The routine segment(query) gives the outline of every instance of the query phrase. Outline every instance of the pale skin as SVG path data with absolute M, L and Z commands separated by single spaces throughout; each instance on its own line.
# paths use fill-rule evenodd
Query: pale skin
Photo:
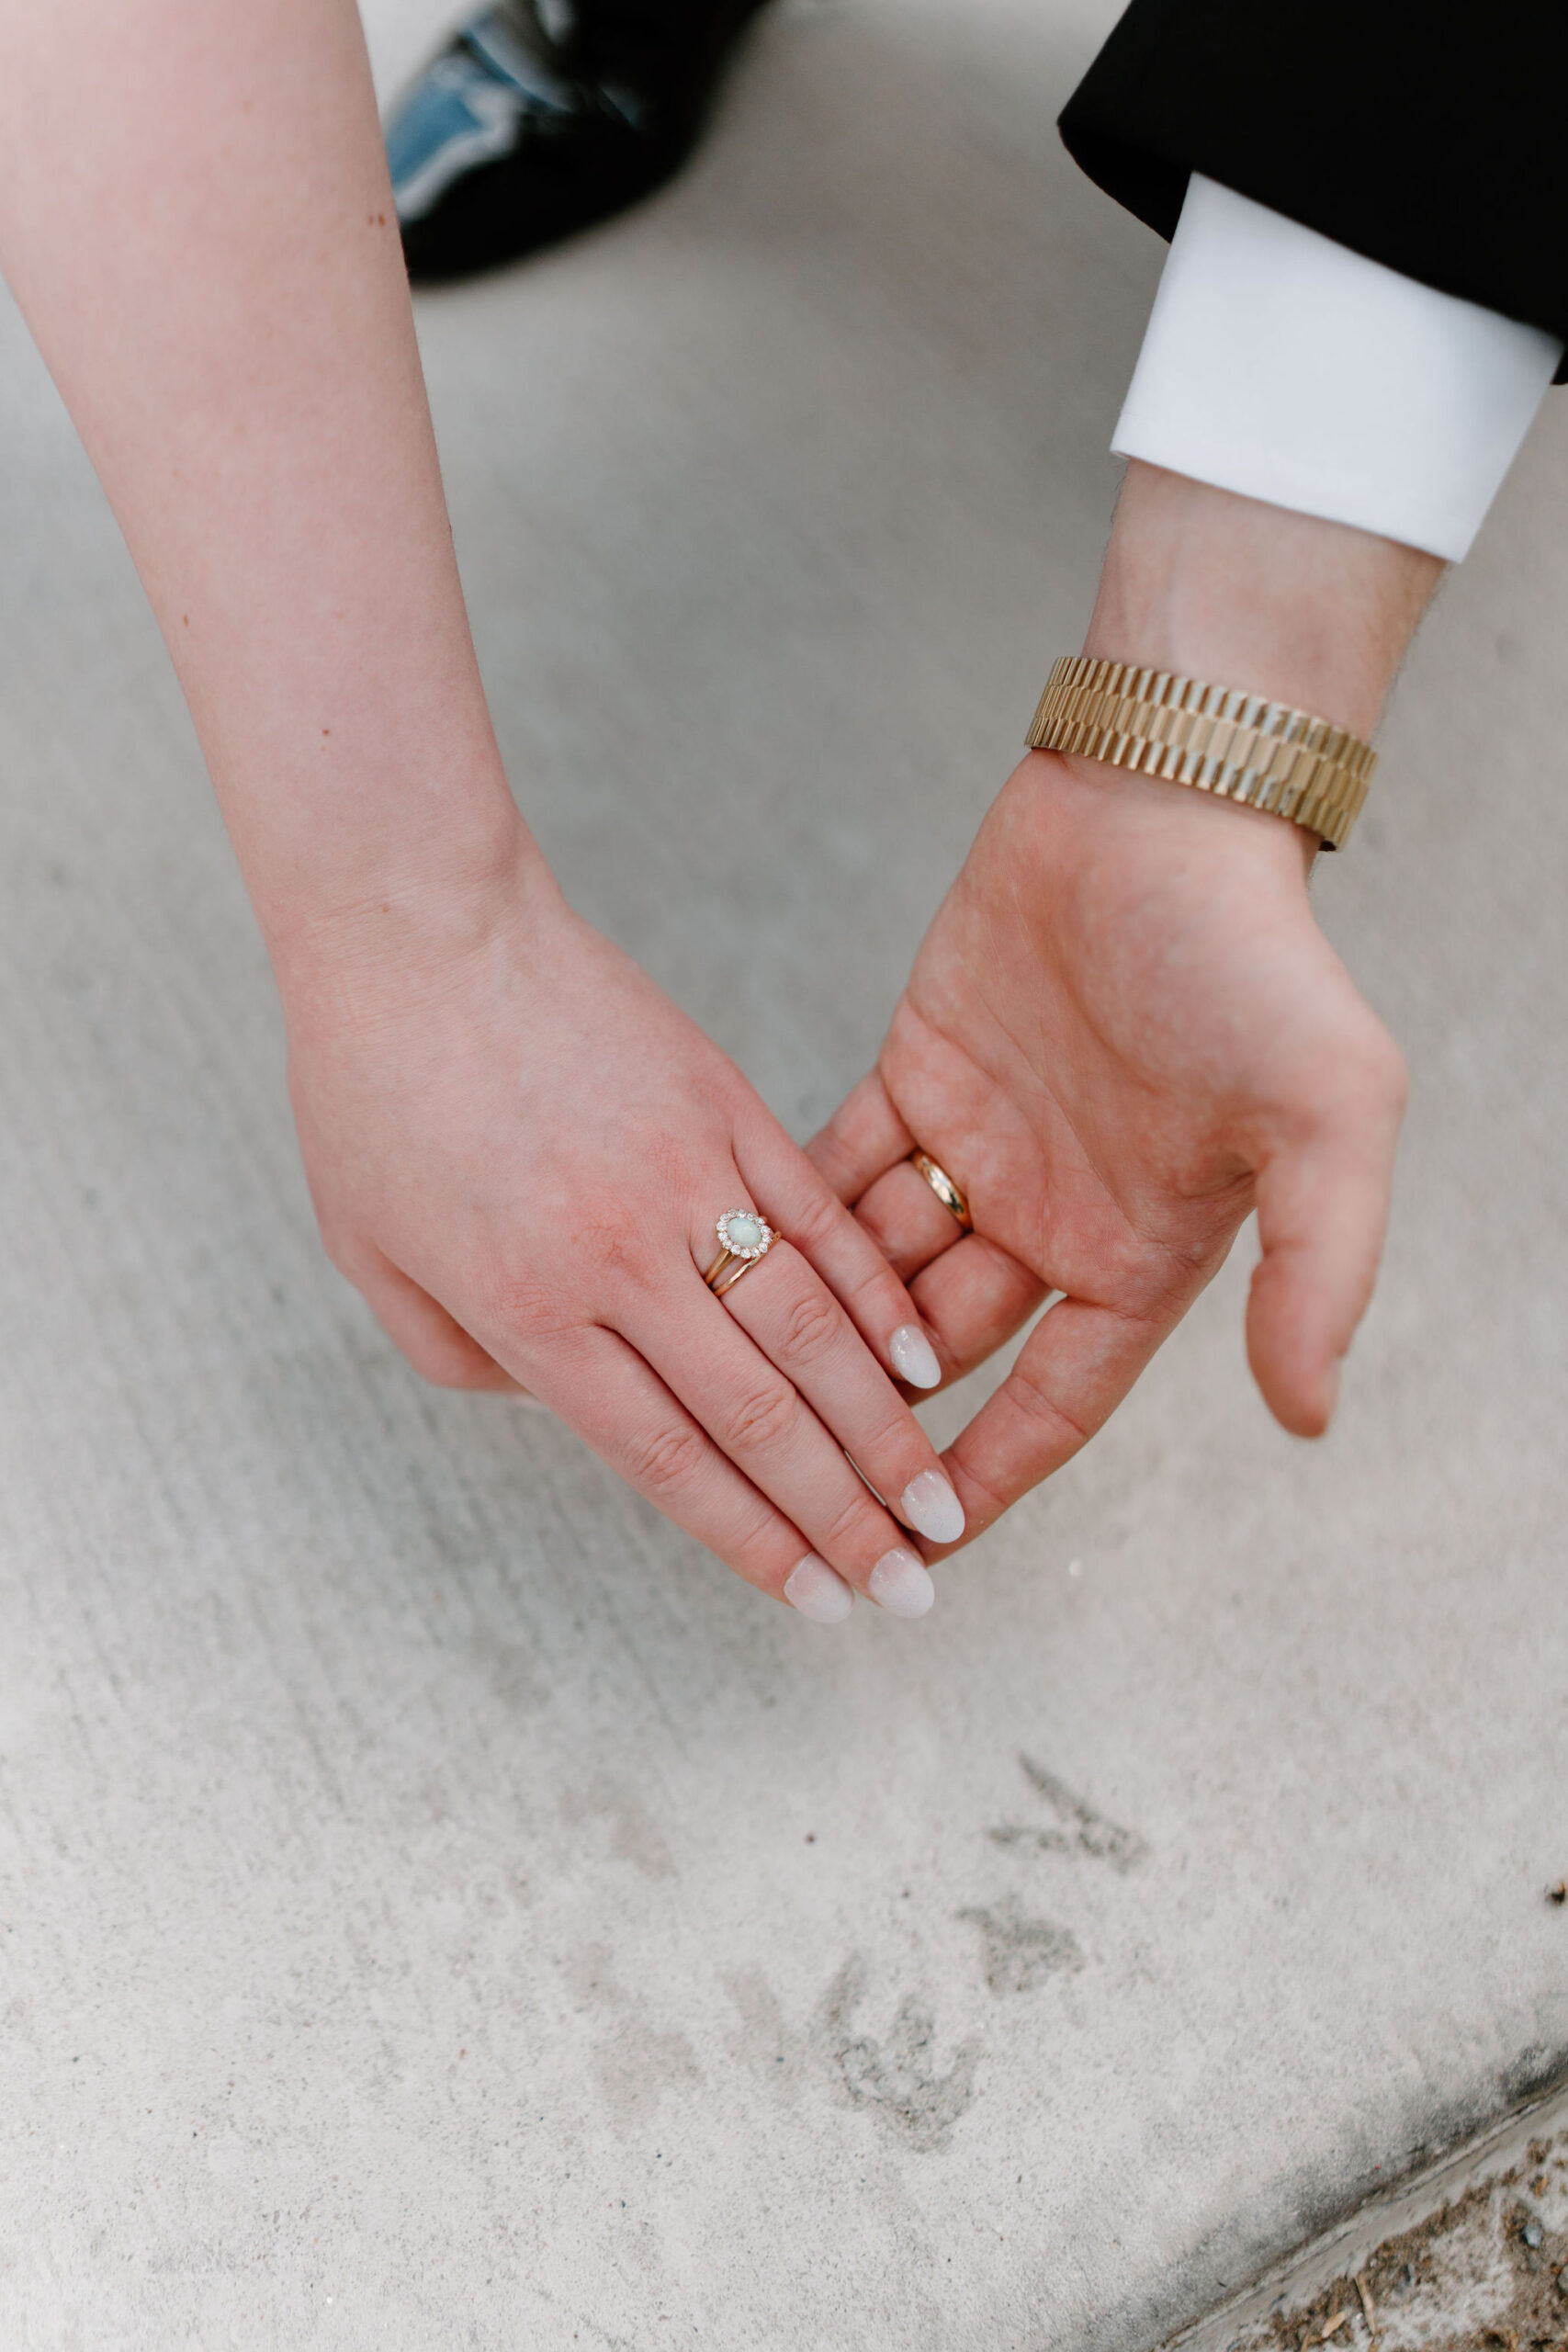
M 0 258 L 104 481 L 176 665 L 274 964 L 289 1035 L 291 1095 L 325 1246 L 421 1374 L 446 1385 L 530 1389 L 674 1520 L 761 1591 L 830 1619 L 856 1589 L 907 1615 L 930 1604 L 925 1558 L 974 1533 L 1098 1427 L 1216 1264 L 1257 1190 L 1266 1252 L 1248 1327 L 1254 1368 L 1274 1411 L 1303 1434 L 1320 1428 L 1376 1262 L 1403 1082 L 1397 1056 L 1320 937 L 1306 901 L 1304 842 L 1292 828 L 1089 767 L 1032 758 L 1003 791 L 918 961 L 877 1070 L 807 1156 L 791 1142 L 730 1061 L 561 899 L 501 773 L 457 579 L 359 23 L 348 0 L 4 0 L 0 7 Z M 1090 648 L 1222 676 L 1369 725 L 1436 574 L 1428 558 L 1156 475 L 1123 500 Z M 1066 1290 L 1003 1389 L 940 1463 L 898 1385 L 924 1324 L 949 1375 L 980 1359 L 1037 1304 L 1044 1283 Z M 721 1305 L 702 1285 L 718 1210 L 754 1205 L 787 1236 Z M 964 1239 L 900 1159 L 912 1132 L 968 1186 L 981 1238 Z
M 1315 841 L 1288 822 L 1093 763 L 1031 753 L 1004 787 L 920 950 L 875 1069 L 810 1148 L 819 1165 L 890 1254 L 954 1374 L 984 1359 L 1046 1295 L 1062 1291 L 1000 1388 L 947 1454 L 972 1535 L 1094 1434 L 1220 1264 L 1247 1212 L 1257 1206 L 1262 1254 L 1252 1283 L 1246 1339 L 1258 1388 L 1284 1428 L 1310 1438 L 1328 1426 L 1343 1360 L 1370 1297 L 1382 1245 L 1406 1080 L 1401 1056 L 1319 931 L 1306 891 Z M 1342 526 L 1295 515 L 1134 463 L 1122 496 L 1085 650 L 1252 689 L 1369 732 L 1442 568 L 1437 559 Z M 966 1238 L 904 1159 L 914 1135 L 965 1189 L 976 1231 Z

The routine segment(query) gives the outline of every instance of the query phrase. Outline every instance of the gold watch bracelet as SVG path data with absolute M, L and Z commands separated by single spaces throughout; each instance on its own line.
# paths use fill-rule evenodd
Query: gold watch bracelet
M 1027 740 L 1032 748 L 1077 754 L 1210 793 L 1286 819 L 1318 836 L 1325 848 L 1343 848 L 1364 802 L 1378 756 L 1368 742 L 1327 720 L 1258 695 L 1134 665 L 1087 657 L 1065 657 L 1055 663 Z

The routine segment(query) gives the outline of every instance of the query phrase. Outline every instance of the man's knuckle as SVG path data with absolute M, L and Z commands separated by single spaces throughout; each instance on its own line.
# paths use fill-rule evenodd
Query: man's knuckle
M 996 1483 L 975 1469 L 972 1464 L 965 1464 L 964 1502 L 966 1533 L 973 1536 L 1003 1514 L 1019 1498 L 1018 1494 Z
M 1008 1385 L 1013 1404 L 1045 1430 L 1065 1431 L 1075 1447 L 1087 1443 L 1093 1430 L 1069 1412 L 1033 1373 L 1022 1365 L 1016 1367 Z

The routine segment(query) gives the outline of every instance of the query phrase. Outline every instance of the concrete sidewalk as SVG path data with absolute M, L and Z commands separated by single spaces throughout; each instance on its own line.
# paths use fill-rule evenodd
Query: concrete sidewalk
M 1568 1912 L 1543 1898 L 1568 1868 L 1567 1163 L 1562 644 L 1568 610 L 1568 403 L 1554 398 L 1472 561 L 1447 590 L 1398 695 L 1371 814 L 1315 887 L 1325 922 L 1411 1057 L 1416 1084 L 1389 1265 L 1329 1442 L 1303 1449 L 1269 1423 L 1241 1359 L 1245 1249 L 1092 1449 L 945 1574 L 932 1616 L 821 1632 L 761 1602 L 644 1509 L 547 1417 L 423 1390 L 321 1258 L 291 1135 L 271 984 L 164 654 L 111 522 L 24 330 L 0 313 L 0 715 L 6 779 L 0 826 L 0 2344 L 94 2352 L 709 2346 L 734 2352 L 1137 2352 L 1206 2311 L 1428 2146 L 1490 2120 L 1568 2060 Z M 999 0 L 774 0 L 691 176 L 637 217 L 516 275 L 423 301 L 420 324 L 479 649 L 516 788 L 577 904 L 643 959 L 806 1133 L 866 1065 L 927 915 L 1018 749 L 1050 656 L 1078 642 L 1118 472 L 1105 450 L 1160 251 L 1066 164 L 1050 125 L 1112 10 Z M 384 79 L 404 68 L 430 17 L 391 8 L 373 25 Z

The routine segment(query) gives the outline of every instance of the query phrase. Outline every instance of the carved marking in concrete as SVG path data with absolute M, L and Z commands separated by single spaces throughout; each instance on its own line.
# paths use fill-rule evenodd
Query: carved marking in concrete
M 1053 1826 L 1006 1824 L 991 1827 L 988 1834 L 994 1843 L 1044 1852 L 1082 1855 L 1105 1860 L 1120 1871 L 1127 1871 L 1146 1859 L 1149 1848 L 1141 1837 L 1101 1814 L 1042 1765 L 1021 1753 L 1019 1761 L 1026 1778 L 1057 1817 Z
M 1082 1950 L 1072 1931 L 1048 1921 L 1028 1917 L 1011 1895 L 992 1908 L 966 1907 L 955 1916 L 978 1927 L 985 1939 L 984 1968 L 987 1987 L 996 1996 L 1030 1993 L 1050 1977 L 1083 1966 Z
M 863 1962 L 852 1957 L 839 1973 L 824 2002 L 821 2030 L 828 2054 L 852 2101 L 866 2107 L 911 2147 L 925 2153 L 941 2149 L 975 2097 L 974 2076 L 981 2051 L 974 2041 L 960 2045 L 945 2073 L 938 2070 L 934 2057 L 935 2023 L 911 1994 L 900 2001 L 886 2042 L 854 2032 L 853 2018 L 866 1989 Z

